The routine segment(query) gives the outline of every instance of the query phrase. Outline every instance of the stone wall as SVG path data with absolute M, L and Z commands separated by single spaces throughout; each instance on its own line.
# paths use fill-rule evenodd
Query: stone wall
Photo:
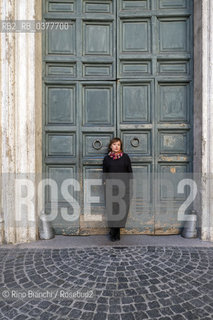
M 19 224 L 16 222 L 18 213 L 16 209 L 14 180 L 17 176 L 21 174 L 26 178 L 30 174 L 34 184 L 36 184 L 36 177 L 35 173 L 41 172 L 41 149 L 42 143 L 41 136 L 42 128 L 41 121 L 42 101 L 41 97 L 42 81 L 42 67 L 41 63 L 42 59 L 41 50 L 41 33 L 19 33 L 10 32 L 1 34 L 0 50 L 1 54 L 0 60 L 1 76 L 0 84 L 1 88 L 1 111 L 0 115 L 1 119 L 1 170 L 2 174 L 1 215 L 1 231 L 1 242 L 10 243 L 24 242 L 34 240 L 38 238 L 37 223 L 31 224 L 28 223 L 28 216 L 24 217 Z M 41 0 L 19 0 L 13 1 L 1 0 L 1 20 L 41 20 Z M 38 214 L 38 199 L 36 195 L 34 199 L 34 206 L 30 213 L 31 217 L 36 221 Z

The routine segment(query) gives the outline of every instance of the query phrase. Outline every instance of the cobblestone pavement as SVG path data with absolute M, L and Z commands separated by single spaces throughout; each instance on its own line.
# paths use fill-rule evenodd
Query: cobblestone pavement
M 121 319 L 130 320 L 144 319 L 179 320 L 183 319 L 202 320 L 213 319 L 213 248 L 169 247 L 139 246 L 124 247 L 112 246 L 108 247 L 54 249 L 4 249 L 0 248 L 0 319 L 14 319 L 18 320 L 31 319 L 69 319 L 102 320 L 106 319 L 113 320 Z M 11 295 L 15 292 L 15 298 Z M 34 298 L 29 294 L 33 294 Z

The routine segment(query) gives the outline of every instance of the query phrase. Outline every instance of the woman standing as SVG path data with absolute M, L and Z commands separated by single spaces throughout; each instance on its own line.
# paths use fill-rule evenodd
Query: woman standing
M 113 241 L 120 240 L 120 228 L 124 228 L 126 223 L 128 213 L 130 204 L 130 185 L 129 183 L 132 178 L 132 172 L 131 161 L 127 153 L 123 152 L 122 142 L 120 138 L 114 137 L 110 142 L 108 148 L 108 154 L 104 157 L 103 164 L 103 170 L 105 190 L 106 207 L 106 211 L 108 226 L 110 229 L 110 239 Z M 125 204 L 124 208 L 124 212 L 120 212 L 121 208 L 119 206 L 119 202 L 113 202 L 112 199 L 114 193 L 119 194 L 119 184 L 115 185 L 110 183 L 110 179 L 118 179 L 121 183 L 120 188 L 125 187 L 122 191 L 122 198 Z

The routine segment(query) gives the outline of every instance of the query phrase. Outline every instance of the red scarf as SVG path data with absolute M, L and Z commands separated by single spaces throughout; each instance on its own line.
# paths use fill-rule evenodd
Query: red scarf
M 110 151 L 108 154 L 113 160 L 121 158 L 123 156 L 123 152 L 121 152 L 117 154 L 115 154 L 115 152 Z

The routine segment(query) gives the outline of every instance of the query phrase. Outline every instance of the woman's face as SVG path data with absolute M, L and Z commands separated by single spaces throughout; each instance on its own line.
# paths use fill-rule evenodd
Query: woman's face
M 121 145 L 120 141 L 118 141 L 113 143 L 112 142 L 111 147 L 112 151 L 116 153 L 116 152 L 120 152 Z

